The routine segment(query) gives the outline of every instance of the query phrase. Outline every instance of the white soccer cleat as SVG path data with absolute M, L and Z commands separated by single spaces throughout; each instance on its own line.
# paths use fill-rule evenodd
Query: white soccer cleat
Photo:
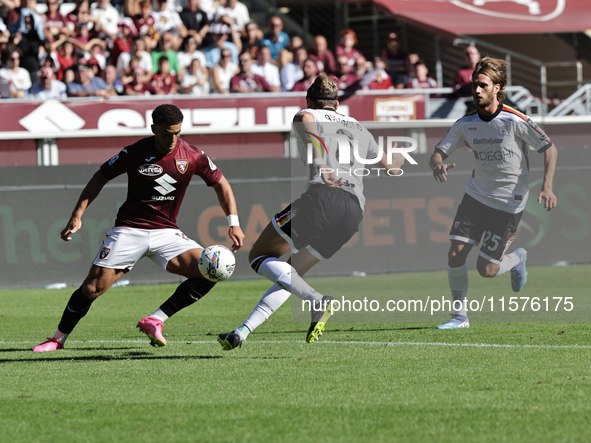
M 454 315 L 450 320 L 443 324 L 437 326 L 437 329 L 450 329 L 469 328 L 470 326 L 469 320 L 467 316 Z

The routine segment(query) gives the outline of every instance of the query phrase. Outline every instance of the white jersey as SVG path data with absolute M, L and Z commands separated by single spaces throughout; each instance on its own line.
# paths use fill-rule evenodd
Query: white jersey
M 364 159 L 375 159 L 382 151 L 369 131 L 353 118 L 338 113 L 332 109 L 304 109 L 297 114 L 308 112 L 315 116 L 315 124 L 320 140 L 308 133 L 297 131 L 299 136 L 298 147 L 301 159 L 309 166 L 308 184 L 324 184 L 319 171 L 309 162 L 311 155 L 308 147 L 309 143 L 314 150 L 322 151 L 322 163 L 332 169 L 337 179 L 343 178 L 342 189 L 356 196 L 363 211 L 365 200 L 363 192 L 363 172 L 372 167 L 359 162 L 356 158 L 352 141 L 357 142 L 358 150 L 358 157 Z M 332 137 L 328 134 L 336 134 L 342 140 L 346 138 L 349 152 L 344 156 L 339 153 L 339 145 L 337 137 Z M 338 163 L 344 157 L 348 157 L 348 163 Z M 296 125 L 296 129 L 302 127 Z
M 520 213 L 526 206 L 529 190 L 529 163 L 527 145 L 531 146 L 539 152 L 543 152 L 552 145 L 551 140 L 529 117 L 502 103 L 495 114 L 485 120 L 475 111 L 456 121 L 436 148 L 446 158 L 456 149 L 466 146 L 472 149 L 475 159 L 475 167 L 466 189 L 466 193 L 478 201 L 490 207 L 510 213 Z

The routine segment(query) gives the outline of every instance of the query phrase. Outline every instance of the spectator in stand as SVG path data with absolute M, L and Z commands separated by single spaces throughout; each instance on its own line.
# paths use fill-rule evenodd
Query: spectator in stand
M 285 65 L 281 70 L 280 76 L 281 84 L 281 90 L 284 92 L 291 91 L 296 82 L 300 80 L 304 77 L 303 66 L 305 61 L 308 57 L 308 53 L 305 47 L 301 46 L 295 50 L 295 54 L 293 56 L 293 61 Z
M 209 82 L 209 77 L 207 69 L 201 63 L 199 59 L 195 58 L 191 62 L 183 77 L 181 84 L 181 91 L 185 94 L 189 94 L 197 96 L 201 96 L 209 94 L 210 85 Z
M 123 95 L 125 91 L 125 86 L 121 80 L 117 78 L 117 73 L 116 68 L 113 64 L 108 64 L 105 68 L 102 73 L 102 77 L 108 86 L 108 91 L 114 91 L 118 95 Z
M 85 43 L 94 38 L 98 38 L 98 34 L 100 27 L 98 16 L 91 16 L 88 2 L 87 0 L 83 0 L 76 4 L 76 9 L 67 15 L 66 18 L 68 21 L 68 27 L 70 30 L 70 37 L 79 41 L 80 42 Z
M 30 94 L 32 98 L 44 101 L 50 99 L 62 100 L 67 99 L 66 86 L 64 83 L 56 79 L 54 70 L 49 67 L 45 66 L 40 69 L 38 76 L 39 80 L 32 86 Z
M 263 44 L 261 43 L 262 34 L 257 23 L 253 21 L 251 21 L 245 25 L 245 35 L 242 39 L 242 51 L 249 51 L 254 60 L 256 59 L 258 51 Z
M 228 34 L 232 31 L 227 25 L 220 23 L 215 23 L 211 26 L 210 31 L 213 41 L 212 45 L 208 46 L 203 50 L 206 60 L 206 66 L 210 68 L 218 64 L 220 60 L 221 49 L 228 49 L 231 54 L 233 63 L 238 64 L 238 59 L 239 51 L 237 46 L 232 42 L 228 42 Z
M 141 67 L 135 66 L 132 72 L 132 80 L 125 86 L 124 95 L 141 95 L 146 96 L 159 94 L 156 89 L 151 82 L 145 80 L 145 73 Z M 164 94 L 161 91 L 160 94 Z
M 354 66 L 357 59 L 361 57 L 365 60 L 365 58 L 361 52 L 356 49 L 355 46 L 358 42 L 357 36 L 353 30 L 349 29 L 343 29 L 339 34 L 339 43 L 336 47 L 335 52 L 336 57 L 343 55 L 347 56 L 349 65 L 354 69 Z
M 239 73 L 232 78 L 230 82 L 230 88 L 231 92 L 245 93 L 264 92 L 271 92 L 271 86 L 262 76 L 254 74 L 251 72 L 250 68 L 253 61 L 249 52 L 244 52 L 240 54 L 239 61 Z
M 110 0 L 97 0 L 97 2 L 91 5 L 90 10 L 91 15 L 98 18 L 99 32 L 99 37 L 108 39 L 113 41 L 116 37 L 118 32 L 118 26 L 121 16 L 115 7 L 111 5 Z
M 362 87 L 371 90 L 383 90 L 394 89 L 394 85 L 389 74 L 385 71 L 386 63 L 380 56 L 375 56 L 374 58 L 372 71 L 366 73 L 361 83 Z
M 138 32 L 145 40 L 147 51 L 151 51 L 155 49 L 161 36 L 155 31 L 155 20 L 152 14 L 152 3 L 148 0 L 141 0 L 139 4 L 140 6 L 140 13 L 132 18 Z
M 36 11 L 37 7 L 37 0 L 23 0 L 18 3 L 18 7 L 11 11 L 9 15 L 6 18 L 6 24 L 13 38 L 17 36 L 17 34 L 31 33 L 35 32 L 39 40 L 43 41 L 45 37 L 43 24 L 44 20 Z
M 115 94 L 115 91 L 110 91 L 105 81 L 99 77 L 91 77 L 90 71 L 90 67 L 84 63 L 78 63 L 74 68 L 75 77 L 73 82 L 67 83 L 67 93 L 69 97 L 108 97 Z
M 87 59 L 86 60 L 86 64 L 89 68 L 90 72 L 91 77 L 101 77 L 102 79 L 102 69 L 99 62 L 96 58 L 92 57 Z
M 59 10 L 60 6 L 60 0 L 46 0 L 47 8 L 46 13 L 41 15 L 42 19 L 44 19 L 44 25 L 45 38 L 48 40 L 53 41 L 58 38 L 60 34 L 71 35 L 71 28 L 68 26 L 69 22 L 67 18 L 62 15 Z
M 177 51 L 180 49 L 184 38 L 189 34 L 183 23 L 179 14 L 176 10 L 169 7 L 168 3 L 171 3 L 167 0 L 156 0 L 157 9 L 152 12 L 155 24 L 154 24 L 156 32 L 162 35 L 166 32 L 170 33 L 173 38 L 173 49 Z
M 336 72 L 336 65 L 335 58 L 331 51 L 329 50 L 326 38 L 322 35 L 318 35 L 314 38 L 309 57 L 316 62 L 320 73 L 324 73 L 330 76 Z
M 415 69 L 415 64 L 419 59 L 419 55 L 416 53 L 409 53 L 405 60 L 405 70 L 397 72 L 395 78 L 393 78 L 395 85 L 396 89 L 401 89 L 405 88 L 410 78 L 416 76 Z
M 153 68 L 152 57 L 146 50 L 145 38 L 138 36 L 133 38 L 130 51 L 122 53 L 119 57 L 116 66 L 117 78 L 124 80 L 124 77 L 129 77 L 129 82 L 131 79 L 132 70 L 130 66 L 131 57 L 135 56 L 139 59 L 138 64 L 143 70 L 146 76 L 151 77 L 153 73 Z
M 257 62 L 250 65 L 251 72 L 264 77 L 271 87 L 271 92 L 281 92 L 281 84 L 279 70 L 275 64 L 271 63 L 271 50 L 265 46 L 258 51 Z
M 56 53 L 58 70 L 57 68 L 57 80 L 63 81 L 65 70 L 73 66 L 75 62 L 73 55 L 75 46 L 72 42 L 66 35 L 62 35 L 59 39 L 54 42 L 50 45 L 50 50 Z
M 153 71 L 157 72 L 160 58 L 164 56 L 167 58 L 170 64 L 170 73 L 175 76 L 180 80 L 182 77 L 182 69 L 179 64 L 176 50 L 173 47 L 175 39 L 171 32 L 165 32 L 159 40 L 157 48 L 151 52 Z
M 201 45 L 209 31 L 209 20 L 206 12 L 201 9 L 200 0 L 187 0 L 187 4 L 180 14 L 180 17 L 187 31 L 189 36 L 194 38 L 197 42 L 198 47 Z
M 268 33 L 264 35 L 261 41 L 265 46 L 270 47 L 272 59 L 279 63 L 279 55 L 282 49 L 288 46 L 290 40 L 288 34 L 283 31 L 283 22 L 281 18 L 277 16 L 272 16 L 269 21 L 268 25 L 269 29 Z
M 223 23 L 231 27 L 233 31 L 238 31 L 242 37 L 246 35 L 245 25 L 250 22 L 249 12 L 247 6 L 243 3 L 237 0 L 226 0 L 225 4 L 220 4 L 216 10 L 213 21 Z
M 349 64 L 349 60 L 346 55 L 342 55 L 337 57 L 337 76 L 331 79 L 336 80 L 339 90 L 345 91 L 346 90 L 357 81 L 357 77 L 352 73 L 352 68 Z
M 309 58 L 304 61 L 303 68 L 304 75 L 302 79 L 295 83 L 292 89 L 293 92 L 303 92 L 307 91 L 314 82 L 318 76 L 319 72 L 318 67 L 315 61 Z
M 474 46 L 468 46 L 464 53 L 465 65 L 456 72 L 454 80 L 454 90 L 453 95 L 456 97 L 472 97 L 472 75 L 477 63 L 480 61 L 481 55 L 478 49 Z
M 366 59 L 362 55 L 355 60 L 353 67 L 351 76 L 354 81 L 348 88 L 348 91 L 355 91 L 363 88 L 363 80 L 367 74 L 368 68 Z
M 407 88 L 414 89 L 421 89 L 438 88 L 439 86 L 436 80 L 428 76 L 429 71 L 424 61 L 419 59 L 414 65 L 415 76 L 410 78 L 406 86 Z
M 386 70 L 394 83 L 399 83 L 397 77 L 398 75 L 407 71 L 406 59 L 408 54 L 403 50 L 400 41 L 399 35 L 394 32 L 390 32 L 386 38 L 386 46 L 382 53 L 382 58 L 386 64 Z
M 178 53 L 177 56 L 179 63 L 180 67 L 184 70 L 188 68 L 190 64 L 193 59 L 198 59 L 203 67 L 206 65 L 205 55 L 200 51 L 196 49 L 198 45 L 197 40 L 194 36 L 188 36 L 185 40 L 183 46 L 183 50 Z
M 119 23 L 119 32 L 117 37 L 114 41 L 111 51 L 110 60 L 113 65 L 116 65 L 120 54 L 130 51 L 133 40 L 138 34 L 132 19 L 129 17 L 123 17 Z
M 0 70 L 0 94 L 1 98 L 23 98 L 27 96 L 32 85 L 30 74 L 26 69 L 20 67 L 20 63 L 22 52 L 19 48 L 13 45 L 9 45 L 2 53 L 0 58 L 3 66 Z
M 23 8 L 20 13 L 20 17 L 19 21 L 15 23 L 10 27 L 13 37 L 12 42 L 21 50 L 20 62 L 19 67 L 26 69 L 32 82 L 36 82 L 38 73 L 40 66 L 39 57 L 41 48 L 43 48 L 44 42 L 43 38 L 39 38 L 39 28 L 42 27 L 42 18 L 37 14 L 27 8 Z M 28 3 L 32 0 L 28 0 L 27 5 L 32 6 Z
M 211 91 L 215 93 L 226 94 L 230 91 L 230 82 L 232 78 L 238 71 L 238 66 L 231 61 L 232 57 L 231 52 L 227 49 L 223 49 L 221 52 L 220 62 L 211 69 Z
M 151 82 L 158 94 L 173 95 L 177 93 L 177 85 L 175 77 L 170 71 L 171 69 L 171 64 L 167 57 L 164 55 L 158 59 L 158 69 L 154 74 Z
M 280 69 L 292 62 L 293 62 L 294 58 L 295 52 L 298 48 L 303 47 L 303 40 L 301 36 L 298 32 L 291 32 L 289 35 L 289 44 L 284 48 L 280 52 L 278 63 Z

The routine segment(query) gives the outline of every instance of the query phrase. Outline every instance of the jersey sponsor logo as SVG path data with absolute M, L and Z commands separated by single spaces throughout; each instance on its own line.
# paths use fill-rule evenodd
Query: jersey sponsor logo
M 147 164 L 139 166 L 138 171 L 141 174 L 147 176 L 157 176 L 163 173 L 163 169 L 160 165 L 154 164 Z
M 514 152 L 508 149 L 504 149 L 501 151 L 484 151 L 480 152 L 476 151 L 473 151 L 476 160 L 488 161 L 503 160 L 507 158 L 507 157 L 512 158 L 514 154 Z
M 111 249 L 103 246 L 100 251 L 99 254 L 99 259 L 102 260 L 106 259 L 107 257 L 110 253 Z
M 154 189 L 164 196 L 176 190 L 176 188 L 172 185 L 177 182 L 177 181 L 167 174 L 163 175 L 154 181 L 160 186 L 156 186 Z
M 175 159 L 176 167 L 178 171 L 182 174 L 183 174 L 187 171 L 188 167 L 188 160 L 184 159 Z
M 495 144 L 500 144 L 503 140 L 502 138 L 498 139 L 488 138 L 481 138 L 479 139 L 473 139 L 472 144 L 475 145 L 482 145 L 486 144 L 490 145 Z
M 152 200 L 157 201 L 171 201 L 175 200 L 175 196 L 162 196 L 154 195 L 153 197 L 152 195 Z

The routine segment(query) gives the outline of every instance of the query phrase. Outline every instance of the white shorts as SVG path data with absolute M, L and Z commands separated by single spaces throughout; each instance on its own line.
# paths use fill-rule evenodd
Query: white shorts
M 98 266 L 113 269 L 124 269 L 128 272 L 142 257 L 147 257 L 166 269 L 169 260 L 191 249 L 202 248 L 199 244 L 189 238 L 181 231 L 177 229 L 156 229 L 152 230 L 124 227 L 116 227 L 107 233 L 107 237 L 103 242 L 102 246 L 93 263 Z

